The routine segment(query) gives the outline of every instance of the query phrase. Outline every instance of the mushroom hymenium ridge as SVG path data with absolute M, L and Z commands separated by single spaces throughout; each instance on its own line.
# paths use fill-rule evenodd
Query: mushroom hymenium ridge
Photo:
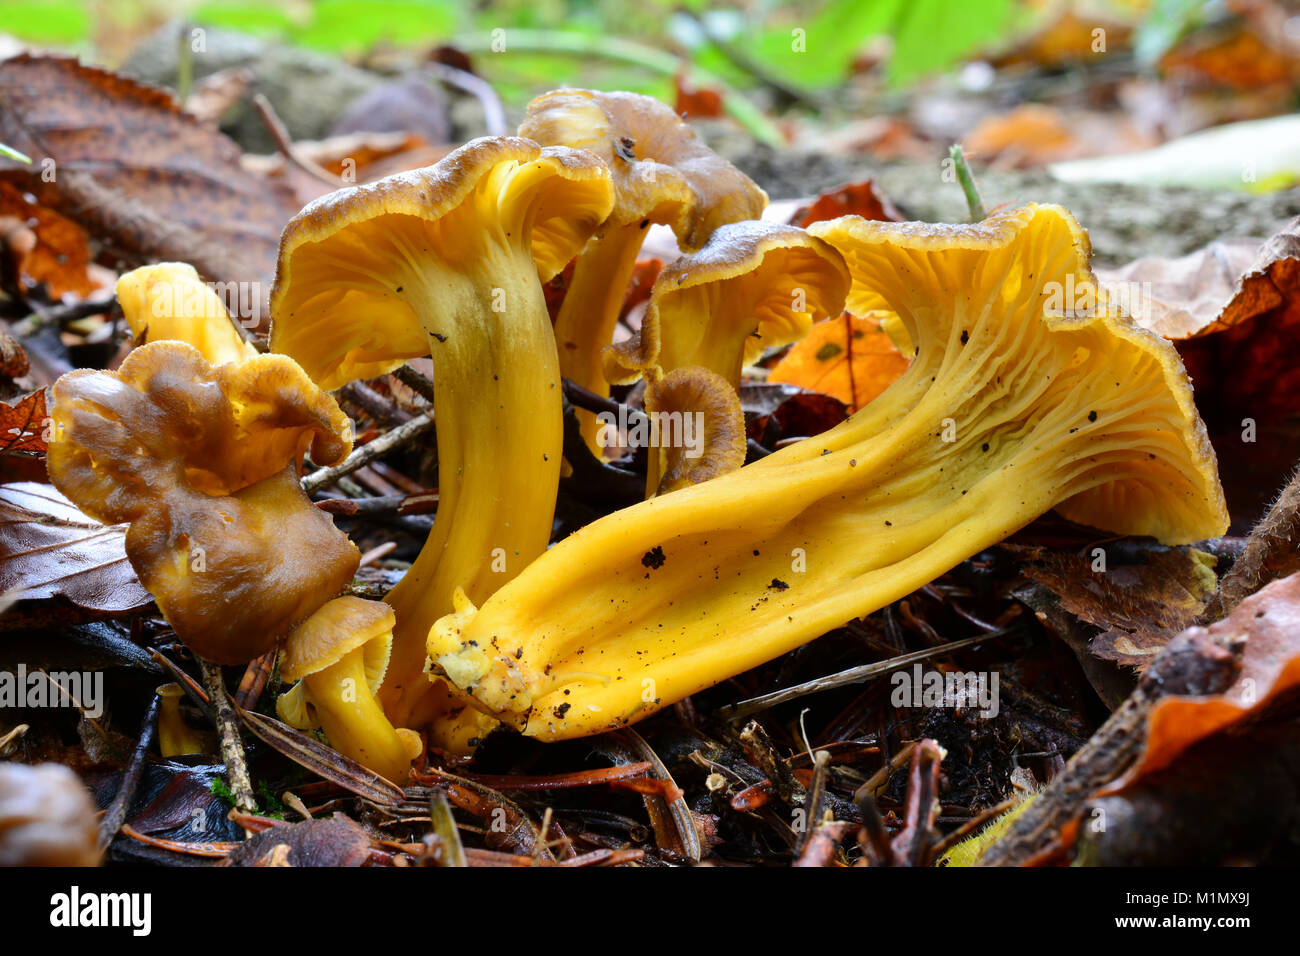
M 1189 383 L 1174 348 L 1103 304 L 1088 313 L 1049 312 L 1054 290 L 1093 287 L 1087 238 L 1067 211 L 1032 205 L 965 226 L 880 223 L 847 216 L 809 230 L 842 252 L 853 279 L 848 306 L 855 313 L 884 308 L 899 315 L 916 350 L 912 366 L 885 393 L 839 426 L 735 471 L 617 512 L 588 525 L 551 549 L 478 609 L 464 596 L 429 635 L 432 666 L 471 692 L 475 705 L 534 737 L 556 739 L 586 735 L 633 721 L 900 598 L 1054 507 L 1071 519 L 1119 533 L 1151 535 L 1170 545 L 1222 534 L 1228 522 L 1213 453 L 1192 401 Z
M 546 148 L 518 137 L 475 140 L 430 167 L 328 195 L 305 208 L 288 224 L 282 238 L 273 294 L 271 348 L 294 357 L 324 389 L 389 372 L 414 356 L 433 356 L 440 501 L 434 528 L 413 566 L 387 598 L 396 613 L 392 655 L 379 700 L 395 725 L 433 728 L 433 742 L 457 750 L 482 733 L 484 722 L 443 684 L 431 684 L 424 672 L 426 635 L 436 618 L 450 611 L 456 586 L 483 600 L 545 550 L 550 536 L 562 455 L 562 395 L 557 353 L 541 284 L 562 269 L 609 213 L 613 200 L 609 173 L 594 155 L 562 147 Z M 456 724 L 457 712 L 475 718 Z

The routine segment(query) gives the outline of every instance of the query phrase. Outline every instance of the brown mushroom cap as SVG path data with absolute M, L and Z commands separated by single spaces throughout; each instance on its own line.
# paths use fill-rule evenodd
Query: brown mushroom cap
M 742 363 L 756 359 L 766 349 L 801 339 L 815 320 L 840 314 L 851 280 L 841 257 L 832 246 L 797 227 L 755 220 L 725 225 L 716 230 L 703 249 L 680 258 L 663 269 L 656 280 L 641 330 L 629 340 L 606 347 L 603 357 L 606 377 L 611 383 L 626 384 L 639 378 L 645 369 L 657 365 L 666 372 L 685 366 L 702 366 L 738 385 Z
M 477 278 L 480 288 L 491 291 L 494 269 L 505 286 L 499 249 L 520 234 L 528 235 L 538 277 L 546 282 L 564 267 L 607 214 L 611 203 L 609 173 L 592 154 L 564 148 L 544 148 L 522 138 L 481 138 L 462 146 L 437 164 L 323 196 L 303 209 L 287 226 L 281 239 L 276 279 L 271 292 L 272 350 L 292 355 L 321 387 L 332 390 L 350 381 L 385 374 L 411 358 L 429 354 L 429 330 L 422 321 L 422 296 L 438 296 L 449 314 L 471 308 L 472 292 L 450 281 L 428 288 L 430 261 L 445 264 L 448 274 Z
M 650 470 L 649 481 L 655 481 L 657 487 L 648 487 L 649 494 L 662 494 L 700 483 L 740 468 L 744 463 L 747 445 L 744 417 L 738 393 L 724 378 L 703 368 L 682 367 L 663 375 L 654 374 L 645 393 L 645 410 L 658 424 L 659 445 L 649 450 L 658 459 Z
M 52 483 L 85 512 L 106 523 L 131 522 L 126 539 L 126 555 L 181 640 L 201 656 L 222 664 L 244 663 L 272 648 L 293 626 L 348 584 L 359 560 L 359 551 L 303 493 L 293 467 L 308 448 L 318 463 L 333 464 L 351 451 L 350 424 L 331 397 L 319 390 L 289 358 L 270 355 L 214 367 L 188 344 L 167 340 L 134 349 L 117 372 L 78 370 L 61 377 L 52 388 L 54 429 L 47 462 Z
M 601 158 L 612 173 L 617 200 L 608 222 L 619 225 L 645 220 L 671 225 L 683 249 L 698 249 L 721 224 L 760 218 L 768 197 L 750 178 L 708 148 L 670 107 L 651 97 L 633 93 L 571 89 L 550 92 L 531 101 L 518 133 L 545 145 L 561 145 L 588 150 Z

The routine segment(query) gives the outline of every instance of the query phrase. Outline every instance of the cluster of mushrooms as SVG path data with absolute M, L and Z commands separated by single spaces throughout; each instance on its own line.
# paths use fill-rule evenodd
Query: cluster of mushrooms
M 642 95 L 565 90 L 535 99 L 516 138 L 479 138 L 432 166 L 321 197 L 285 227 L 271 300 L 270 355 L 249 348 L 190 267 L 167 263 L 124 275 L 117 296 L 141 344 L 116 372 L 74 371 L 56 382 L 49 471 L 56 486 L 93 517 L 129 524 L 127 555 L 178 637 L 213 663 L 240 664 L 282 645 L 280 716 L 295 727 L 321 729 L 334 748 L 398 783 L 427 745 L 465 755 L 499 723 L 545 741 L 594 734 L 630 723 L 902 597 L 1053 508 L 1081 523 L 1176 545 L 1223 533 L 1228 520 L 1213 455 L 1176 350 L 1104 303 L 1084 314 L 1048 311 L 1054 288 L 1095 289 L 1086 234 L 1063 208 L 1031 205 L 969 225 L 870 222 L 851 215 L 803 229 L 760 221 L 765 193 L 703 145 L 669 107 Z M 358 550 L 303 493 L 297 475 L 304 454 L 327 466 L 350 453 L 350 425 L 328 391 L 389 372 L 418 356 L 433 357 L 440 505 L 427 544 L 384 603 L 342 595 L 358 566 Z M 896 384 L 837 427 L 744 466 L 745 429 L 737 392 L 744 364 L 843 311 L 888 313 L 913 360 Z M 646 409 L 703 413 L 706 454 L 694 460 L 669 447 L 650 449 L 646 500 L 597 520 L 548 549 L 562 461 L 562 377 L 597 393 L 644 378 Z M 650 224 L 671 225 L 685 254 L 658 275 L 638 334 L 611 343 L 628 279 Z M 577 257 L 568 291 L 552 324 L 542 286 Z M 179 282 L 209 305 L 178 318 L 166 314 Z M 595 418 L 581 412 L 584 437 L 597 448 Z

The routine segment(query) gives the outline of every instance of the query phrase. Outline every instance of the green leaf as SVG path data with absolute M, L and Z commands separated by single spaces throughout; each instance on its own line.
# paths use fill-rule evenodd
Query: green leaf
M 78 0 L 7 0 L 3 5 L 3 15 L 0 19 L 0 30 L 24 41 L 47 44 L 75 44 L 87 38 L 90 32 L 90 24 L 86 9 Z

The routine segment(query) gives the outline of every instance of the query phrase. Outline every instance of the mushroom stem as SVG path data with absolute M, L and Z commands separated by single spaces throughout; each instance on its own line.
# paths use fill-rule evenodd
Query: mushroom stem
M 604 375 L 601 355 L 602 349 L 612 341 L 626 293 L 647 230 L 640 221 L 611 227 L 604 234 L 590 239 L 576 260 L 573 275 L 555 322 L 554 333 L 563 377 L 602 397 L 609 396 L 609 384 Z M 591 450 L 599 457 L 602 450 L 598 441 L 599 425 L 593 412 L 577 410 L 583 436 Z
M 451 610 L 453 589 L 461 586 L 473 598 L 483 600 L 544 551 L 549 541 L 560 473 L 562 440 L 562 399 L 558 361 L 544 297 L 525 245 L 519 244 L 512 262 L 485 262 L 477 268 L 476 289 L 449 299 L 437 275 L 428 276 L 427 291 L 417 307 L 432 339 L 440 499 L 434 526 L 417 560 L 387 598 L 397 614 L 391 662 L 379 699 L 395 725 L 424 727 L 435 714 L 438 700 L 424 671 L 428 630 L 434 620 Z
M 177 683 L 170 683 L 159 686 L 156 690 L 161 702 L 157 725 L 160 754 L 166 758 L 188 754 L 203 753 L 207 751 L 207 745 L 200 734 L 186 723 L 180 710 L 180 699 L 185 696 L 184 690 Z
M 1068 518 L 1177 545 L 1222 533 L 1228 521 L 1212 453 L 1174 349 L 1107 307 L 1064 315 L 1048 307 L 1050 289 L 1069 281 L 1090 288 L 1085 236 L 1062 209 L 1030 206 L 975 227 L 840 225 L 856 278 L 866 276 L 860 297 L 881 296 L 904 320 L 918 355 L 902 378 L 843 424 L 737 470 L 608 515 L 564 539 L 476 610 L 465 599 L 430 631 L 432 667 L 471 693 L 475 705 L 531 736 L 560 740 L 620 727 L 774 657 L 904 596 L 1055 507 Z
M 334 749 L 399 785 L 407 782 L 412 757 L 407 742 L 387 718 L 369 689 L 364 661 L 364 648 L 358 646 L 335 663 L 303 679 L 318 721 Z

